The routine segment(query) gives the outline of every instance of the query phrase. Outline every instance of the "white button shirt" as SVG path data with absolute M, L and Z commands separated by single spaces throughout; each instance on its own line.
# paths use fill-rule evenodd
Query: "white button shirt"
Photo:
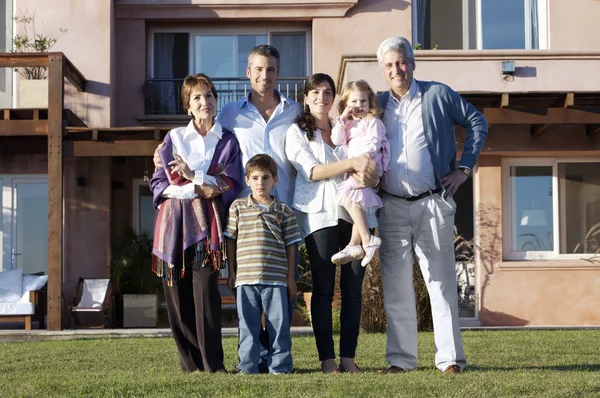
M 278 199 L 292 208 L 295 179 L 294 170 L 285 153 L 285 142 L 288 129 L 294 123 L 297 116 L 302 113 L 302 108 L 298 103 L 287 98 L 280 93 L 276 92 L 279 96 L 280 102 L 267 122 L 265 121 L 258 110 L 249 100 L 250 93 L 244 98 L 234 103 L 226 104 L 216 118 L 225 129 L 232 131 L 238 140 L 242 154 L 242 175 L 245 175 L 245 166 L 249 159 L 255 155 L 265 153 L 274 158 L 278 168 L 278 180 L 270 193 Z M 247 197 L 250 193 L 250 188 L 245 184 L 238 197 Z
M 386 135 L 390 145 L 390 153 L 391 157 L 390 168 L 382 182 L 382 189 L 391 194 L 399 196 L 415 196 L 436 188 L 435 174 L 422 122 L 422 95 L 414 78 L 408 92 L 398 100 L 391 94 L 386 107 L 383 121 L 386 128 Z
M 192 199 L 196 197 L 195 186 L 205 184 L 218 186 L 215 178 L 206 174 L 209 168 L 218 143 L 222 137 L 222 128 L 219 122 L 215 121 L 213 126 L 204 137 L 199 134 L 195 128 L 192 120 L 186 127 L 178 128 L 169 131 L 173 148 L 173 152 L 180 156 L 194 173 L 193 184 L 187 184 L 182 186 L 170 185 L 163 191 L 162 196 L 166 198 L 187 199 Z

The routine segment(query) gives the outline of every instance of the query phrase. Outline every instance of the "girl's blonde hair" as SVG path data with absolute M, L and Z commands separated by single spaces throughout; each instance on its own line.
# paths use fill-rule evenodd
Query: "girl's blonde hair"
M 369 105 L 370 107 L 367 113 L 367 116 L 375 117 L 379 116 L 381 112 L 379 108 L 379 104 L 375 93 L 366 81 L 361 79 L 347 83 L 344 88 L 341 97 L 340 101 L 338 104 L 338 114 L 342 114 L 347 106 L 347 102 L 351 92 L 358 91 L 367 92 L 368 94 Z

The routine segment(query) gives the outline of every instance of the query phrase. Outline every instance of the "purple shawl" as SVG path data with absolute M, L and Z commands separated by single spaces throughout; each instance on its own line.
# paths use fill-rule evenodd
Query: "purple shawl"
M 231 132 L 224 130 L 223 135 L 217 146 L 207 173 L 216 179 L 222 194 L 214 199 L 206 199 L 199 197 L 192 199 L 168 199 L 161 196 L 163 192 L 170 184 L 183 185 L 192 182 L 171 174 L 169 168 L 161 168 L 154 173 L 149 185 L 153 193 L 153 204 L 156 209 L 160 205 L 155 224 L 153 251 L 153 269 L 158 275 L 163 276 L 163 267 L 158 263 L 165 263 L 168 267 L 170 281 L 172 271 L 178 271 L 182 278 L 190 259 L 184 258 L 184 252 L 195 245 L 199 249 L 195 252 L 204 255 L 203 266 L 211 265 L 216 268 L 220 268 L 225 257 L 223 229 L 230 205 L 237 196 L 241 188 L 241 163 L 239 145 L 237 140 Z M 173 158 L 173 149 L 170 134 L 166 134 L 164 141 L 165 146 L 158 151 L 163 163 L 166 167 Z

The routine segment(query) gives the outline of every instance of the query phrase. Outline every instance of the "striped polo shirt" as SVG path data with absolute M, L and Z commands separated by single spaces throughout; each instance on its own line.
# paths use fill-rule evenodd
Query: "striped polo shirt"
M 225 235 L 237 241 L 237 249 L 236 253 L 237 269 L 235 286 L 260 284 L 267 285 L 287 286 L 288 263 L 285 247 L 301 241 L 300 231 L 293 211 L 285 204 L 274 198 L 271 204 L 262 208 L 253 201 L 251 195 L 247 197 L 235 200 L 230 207 L 229 219 Z

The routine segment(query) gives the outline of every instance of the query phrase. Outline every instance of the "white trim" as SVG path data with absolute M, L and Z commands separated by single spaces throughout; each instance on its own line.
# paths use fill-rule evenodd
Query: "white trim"
M 503 212 L 502 216 L 503 230 L 503 260 L 579 260 L 586 257 L 586 253 L 561 254 L 561 244 L 566 237 L 566 230 L 561 231 L 561 225 L 564 225 L 566 214 L 566 205 L 561 198 L 565 193 L 564 184 L 559 177 L 558 165 L 565 163 L 600 163 L 600 158 L 503 158 L 501 164 L 501 173 L 503 190 L 502 195 Z M 552 179 L 553 245 L 552 250 L 544 251 L 516 252 L 512 251 L 516 225 L 512 224 L 514 204 L 514 192 L 510 177 L 510 168 L 514 166 L 552 166 Z
M 419 28 L 418 23 L 419 22 L 418 18 L 418 14 L 419 4 L 421 0 L 414 0 L 412 7 L 412 42 L 413 48 L 418 41 L 418 32 Z M 467 0 L 463 0 L 463 2 L 465 1 Z

